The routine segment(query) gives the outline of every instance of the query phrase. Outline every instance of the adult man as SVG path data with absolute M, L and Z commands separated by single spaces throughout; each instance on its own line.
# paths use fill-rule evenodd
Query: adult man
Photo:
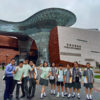
M 14 58 L 12 59 L 11 60 L 10 64 L 7 65 L 5 71 L 5 89 L 4 96 L 4 100 L 10 99 L 12 95 L 12 91 L 13 79 L 13 75 L 15 72 L 14 73 L 15 69 L 14 65 L 15 63 L 15 59 Z

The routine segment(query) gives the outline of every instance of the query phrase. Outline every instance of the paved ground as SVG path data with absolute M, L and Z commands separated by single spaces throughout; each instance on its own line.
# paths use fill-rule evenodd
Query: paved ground
M 95 88 L 93 93 L 93 100 L 100 100 L 100 92 L 99 91 L 100 91 L 100 87 L 99 87 L 100 86 L 100 81 L 98 80 L 96 82 L 94 86 L 95 86 L 94 88 Z M 55 97 L 56 96 L 50 95 L 50 87 L 49 87 L 46 89 L 47 97 L 44 98 L 44 100 L 67 100 L 67 97 L 63 98 L 61 96 L 60 98 L 57 98 Z M 2 77 L 4 72 L 0 70 L 0 100 L 3 100 L 4 87 L 5 87 L 4 81 L 2 80 Z M 41 86 L 39 84 L 36 89 L 35 97 L 32 100 L 40 100 L 40 89 L 41 89 Z M 85 96 L 84 87 L 82 87 L 82 89 L 81 89 L 81 99 L 80 100 L 86 100 Z M 77 98 L 75 98 L 73 99 L 71 98 L 69 100 L 77 100 Z M 27 100 L 25 98 L 24 99 L 20 99 L 20 100 Z M 16 100 L 14 96 L 13 100 Z M 98 87 L 99 87 L 99 88 Z

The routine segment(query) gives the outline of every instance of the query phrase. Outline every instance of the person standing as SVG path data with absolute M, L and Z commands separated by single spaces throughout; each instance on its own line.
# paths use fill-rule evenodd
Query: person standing
M 4 70 L 5 64 L 6 63 L 2 63 L 2 70 Z
M 24 73 L 21 86 L 22 91 L 22 95 L 21 98 L 25 98 L 24 97 L 28 98 L 28 83 L 27 85 L 29 76 L 29 71 L 32 71 L 32 69 L 30 65 L 28 64 L 29 60 L 26 58 L 24 62 L 23 67 Z
M 72 72 L 72 80 L 73 84 L 72 82 L 73 86 L 73 91 L 72 98 L 76 97 L 75 96 L 75 92 L 77 89 L 77 98 L 80 99 L 80 95 L 81 81 L 81 75 L 82 77 L 81 73 L 81 69 L 79 67 L 78 62 L 74 62 L 74 66 Z
M 48 62 L 44 61 L 43 66 L 44 67 L 40 67 L 42 66 L 42 64 L 38 67 L 37 68 L 37 69 L 42 71 L 40 78 L 39 84 L 42 86 L 41 92 L 40 99 L 44 99 L 42 98 L 47 96 L 46 95 L 45 89 L 48 85 L 49 76 L 51 75 L 51 69 L 52 68 L 48 67 Z
M 29 98 L 35 97 L 34 96 L 36 87 L 37 79 L 37 70 L 34 63 L 32 62 L 34 61 L 30 61 L 29 63 L 30 67 L 31 65 L 32 71 L 29 71 Z
M 93 99 L 92 94 L 93 85 L 94 81 L 94 75 L 93 71 L 90 67 L 90 63 L 87 63 L 86 66 L 87 67 L 84 71 L 83 73 L 84 79 L 84 84 L 86 95 L 86 99 L 88 100 L 92 100 Z M 89 96 L 88 88 L 90 90 L 90 94 Z
M 57 76 L 57 96 L 55 97 L 59 97 L 60 95 L 60 86 L 61 88 L 61 96 L 64 98 L 63 88 L 64 84 L 64 74 L 63 65 L 61 64 L 59 64 L 59 69 L 58 69 L 56 74 Z
M 13 91 L 12 87 L 13 83 L 14 79 L 13 81 L 13 75 L 15 72 L 14 73 L 15 69 L 15 65 L 14 67 L 15 61 L 14 57 L 13 60 L 12 58 L 10 64 L 7 65 L 5 69 L 5 87 L 4 96 L 4 100 L 11 99 L 12 95 L 12 89 Z
M 49 79 L 50 81 L 51 92 L 51 96 L 53 93 L 55 96 L 56 91 L 55 93 L 56 89 L 56 85 L 55 87 L 56 83 L 56 69 L 54 61 L 51 65 L 51 75 Z
M 65 78 L 66 80 L 65 76 L 66 78 L 65 74 L 67 71 L 67 67 L 66 65 L 64 72 L 64 84 L 66 84 L 65 81 L 66 83 Z M 68 91 L 66 90 L 68 90 L 66 86 L 65 87 L 65 91 L 64 96 L 68 96 Z
M 15 88 L 15 86 L 16 86 L 16 99 L 19 99 L 19 90 L 22 82 L 22 78 L 23 78 L 24 70 L 23 70 L 23 61 L 20 61 L 18 66 L 15 68 L 15 74 L 14 74 L 14 88 Z M 17 86 L 16 85 L 17 85 Z
M 65 93 L 69 95 L 66 97 L 70 98 L 71 97 L 71 93 L 72 83 L 72 72 L 71 68 L 69 64 L 67 64 L 67 69 L 64 73 L 64 78 L 65 86 L 65 90 L 69 89 L 69 94 L 67 93 Z

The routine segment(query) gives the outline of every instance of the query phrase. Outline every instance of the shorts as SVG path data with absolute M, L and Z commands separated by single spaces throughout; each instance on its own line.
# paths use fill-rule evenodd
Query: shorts
M 72 85 L 73 88 L 80 89 L 81 87 L 81 83 L 79 82 L 73 82 Z
M 41 78 L 40 79 L 39 84 L 41 85 L 48 86 L 48 80 Z
M 50 82 L 50 84 L 55 84 L 55 79 L 51 80 L 49 80 Z
M 64 85 L 63 82 L 61 82 L 57 81 L 57 86 L 63 86 Z
M 84 83 L 84 87 L 89 88 L 93 88 L 93 84 L 91 83 Z
M 65 87 L 68 88 L 72 88 L 72 83 L 65 83 Z

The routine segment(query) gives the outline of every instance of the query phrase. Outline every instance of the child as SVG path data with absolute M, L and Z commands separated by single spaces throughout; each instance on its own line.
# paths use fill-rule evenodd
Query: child
M 74 99 L 75 95 L 75 90 L 77 90 L 77 98 L 80 99 L 80 95 L 81 81 L 81 70 L 78 65 L 78 62 L 74 62 L 74 66 L 72 72 L 72 80 L 73 84 L 72 82 L 73 86 L 73 92 L 72 96 Z
M 15 82 L 14 86 L 14 88 L 16 84 L 17 85 L 16 88 L 16 99 L 19 99 L 19 91 L 21 84 L 22 79 L 23 77 L 24 71 L 22 67 L 23 67 L 23 62 L 21 60 L 19 63 L 19 66 L 15 68 L 15 72 L 16 71 L 14 75 L 14 84 Z
M 50 79 L 51 91 L 51 95 L 54 94 L 55 96 L 55 84 L 56 76 L 55 78 L 56 74 L 56 70 L 54 61 L 51 65 L 51 74 Z
M 45 89 L 47 85 L 48 86 L 49 75 L 50 77 L 51 73 L 50 74 L 51 70 L 49 66 L 48 68 L 48 62 L 44 61 L 43 66 L 44 67 L 40 67 L 43 65 L 39 65 L 41 66 L 36 68 L 39 70 L 39 68 L 42 72 L 40 78 L 39 84 L 42 86 L 40 99 L 43 99 L 43 97 L 46 97 Z
M 60 64 L 59 63 L 59 68 L 57 72 L 57 89 L 58 87 L 57 92 L 58 92 L 56 97 L 59 97 L 60 95 L 59 91 L 60 93 L 60 87 L 61 85 L 62 97 L 64 97 L 63 91 L 63 87 L 64 83 L 63 85 L 64 77 L 64 71 L 62 66 L 64 65 Z
M 67 91 L 67 88 L 69 88 L 69 92 L 68 97 L 69 99 L 71 97 L 71 93 L 72 83 L 72 72 L 70 68 L 70 66 L 71 65 L 67 64 L 67 69 L 64 73 L 65 76 L 64 77 L 65 87 Z
M 67 87 L 65 87 L 65 91 L 64 96 L 67 96 L 68 95 L 67 91 Z M 67 66 L 64 71 L 64 85 L 65 83 L 65 73 L 67 70 Z
M 90 63 L 87 63 L 86 66 L 87 67 L 84 71 L 83 73 L 84 79 L 84 84 L 86 95 L 86 99 L 88 100 L 92 100 L 92 91 L 94 80 L 94 75 L 92 69 L 90 69 Z M 88 88 L 90 91 L 90 95 L 88 95 Z
M 29 71 L 32 71 L 32 69 L 30 65 L 28 63 L 29 61 L 27 57 L 24 61 L 23 67 L 24 73 L 21 86 L 22 90 L 22 94 L 21 98 L 25 98 L 24 97 L 28 98 L 28 81 L 29 75 Z
M 32 71 L 29 71 L 29 98 L 32 99 L 30 98 L 34 97 L 36 85 L 37 77 L 37 69 L 36 69 L 34 64 L 33 61 L 30 61 L 29 64 L 32 68 Z

